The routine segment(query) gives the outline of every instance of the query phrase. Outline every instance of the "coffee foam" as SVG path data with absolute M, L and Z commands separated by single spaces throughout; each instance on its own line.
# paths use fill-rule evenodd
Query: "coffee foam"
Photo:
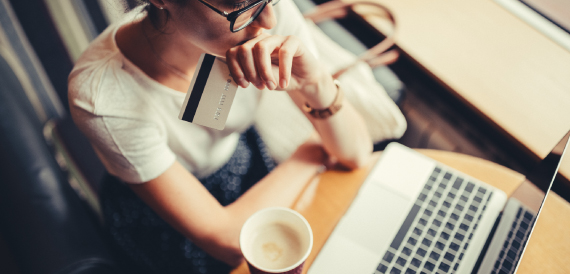
M 251 242 L 252 260 L 259 266 L 268 269 L 282 269 L 290 266 L 301 260 L 304 255 L 304 251 L 299 234 L 295 230 L 284 224 L 280 223 L 274 223 L 268 225 L 258 232 L 253 238 Z

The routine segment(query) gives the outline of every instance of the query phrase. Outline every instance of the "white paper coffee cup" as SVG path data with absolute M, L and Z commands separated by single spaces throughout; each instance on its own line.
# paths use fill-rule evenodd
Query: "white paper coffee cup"
M 313 236 L 311 228 L 309 224 L 304 217 L 294 210 L 282 207 L 274 207 L 261 210 L 253 214 L 244 224 L 240 233 L 240 247 L 246 261 L 252 274 L 263 273 L 301 273 L 305 261 L 310 253 L 313 243 Z

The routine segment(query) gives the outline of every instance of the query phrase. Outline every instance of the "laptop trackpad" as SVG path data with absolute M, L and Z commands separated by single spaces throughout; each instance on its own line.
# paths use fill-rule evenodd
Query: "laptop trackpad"
M 359 193 L 359 196 L 351 206 L 333 233 L 333 238 L 336 236 L 341 237 L 354 243 L 377 256 L 377 260 L 373 261 L 347 262 L 349 261 L 337 262 L 344 264 L 350 263 L 361 264 L 370 264 L 371 274 L 375 270 L 382 257 L 398 231 L 410 208 L 414 203 L 396 194 L 389 189 L 384 187 L 372 184 L 365 184 Z M 342 250 L 335 250 L 335 252 L 345 252 Z
M 358 273 L 369 274 L 373 273 L 379 263 L 381 258 L 376 254 L 372 253 L 364 247 L 358 245 L 352 241 L 343 237 L 344 236 L 337 235 L 334 241 L 327 241 L 325 248 L 323 248 L 316 259 L 311 266 L 308 272 L 310 274 L 320 274 L 324 273 L 329 274 L 345 274 L 349 273 L 360 274 Z

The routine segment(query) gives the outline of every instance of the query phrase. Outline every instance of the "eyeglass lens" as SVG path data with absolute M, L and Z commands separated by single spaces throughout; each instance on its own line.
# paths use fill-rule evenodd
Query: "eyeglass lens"
M 268 0 L 270 1 L 265 1 L 252 8 L 241 14 L 236 18 L 233 24 L 232 31 L 232 32 L 236 32 L 246 27 L 254 21 L 259 15 L 263 10 L 268 3 L 272 3 L 270 4 L 275 5 L 281 0 L 272 0 L 274 1 Z

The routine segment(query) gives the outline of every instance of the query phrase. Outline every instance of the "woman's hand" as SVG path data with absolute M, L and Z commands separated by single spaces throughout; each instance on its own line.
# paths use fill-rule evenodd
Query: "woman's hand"
M 271 90 L 300 91 L 306 96 L 312 97 L 311 91 L 316 90 L 313 86 L 327 80 L 332 82 L 332 78 L 323 66 L 312 54 L 299 39 L 294 36 L 288 36 L 270 35 L 263 33 L 257 37 L 241 45 L 229 49 L 226 54 L 228 66 L 235 81 L 241 86 L 245 88 L 250 82 L 259 89 L 267 88 Z
M 267 87 L 272 90 L 277 89 L 287 91 L 294 103 L 300 108 L 307 104 L 315 109 L 325 109 L 330 107 L 339 91 L 334 83 L 331 75 L 323 64 L 319 62 L 299 39 L 293 36 L 284 36 L 261 34 L 261 35 L 242 44 L 229 49 L 226 53 L 228 67 L 234 79 L 240 86 L 246 87 L 250 81 L 259 89 Z M 372 143 L 363 120 L 349 102 L 344 99 L 342 108 L 334 115 L 326 119 L 318 119 L 306 114 L 321 138 L 322 146 L 332 160 L 327 162 L 336 162 L 348 168 L 356 168 L 365 163 L 372 150 Z M 318 150 L 315 146 L 311 148 L 315 154 Z

